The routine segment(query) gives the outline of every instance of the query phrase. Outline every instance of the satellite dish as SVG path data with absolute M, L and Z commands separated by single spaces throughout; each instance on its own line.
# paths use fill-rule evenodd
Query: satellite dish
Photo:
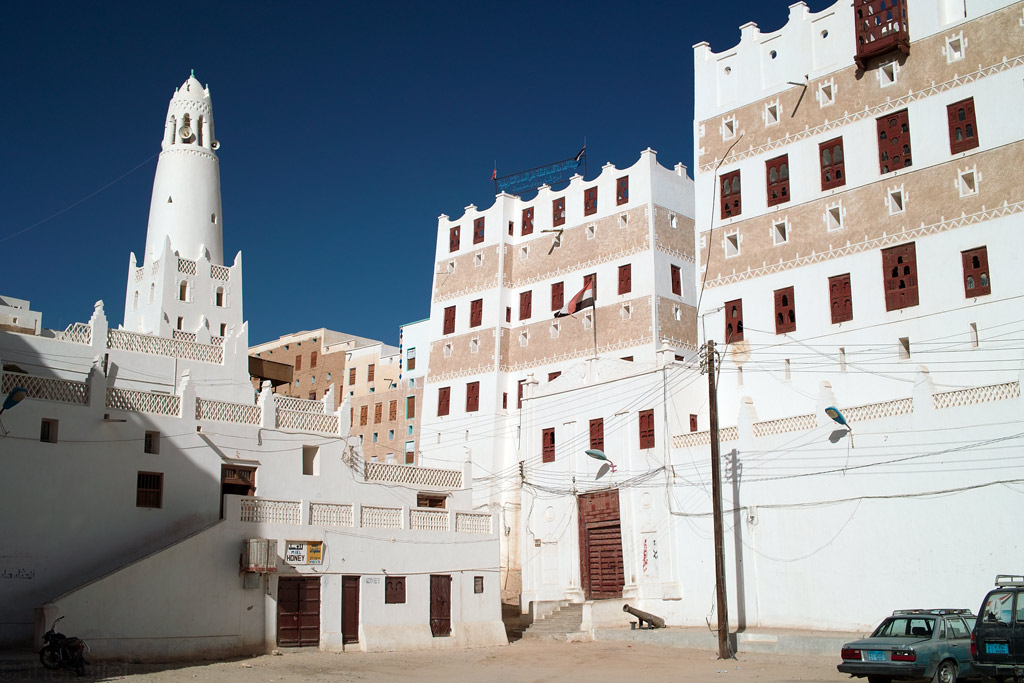
M 183 125 L 178 132 L 182 140 L 187 140 L 192 137 L 192 133 L 191 128 L 187 125 Z
M 21 387 L 14 387 L 9 393 L 0 408 L 0 413 L 15 406 L 16 405 L 27 396 L 27 390 Z

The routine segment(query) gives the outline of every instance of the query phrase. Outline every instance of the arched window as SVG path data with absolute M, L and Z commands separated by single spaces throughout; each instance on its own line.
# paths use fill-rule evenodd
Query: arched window
M 215 294 L 215 305 L 219 307 L 224 307 L 224 287 L 218 287 Z
M 184 280 L 180 283 L 179 290 L 179 301 L 188 301 L 188 280 Z
M 831 155 L 829 150 L 830 149 L 826 148 L 822 150 L 822 164 L 827 165 L 831 164 Z

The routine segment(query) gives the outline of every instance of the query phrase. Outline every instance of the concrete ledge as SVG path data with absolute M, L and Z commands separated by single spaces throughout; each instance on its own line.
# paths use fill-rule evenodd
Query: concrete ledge
M 730 633 L 730 639 L 737 645 L 737 652 L 753 652 L 773 654 L 835 656 L 838 662 L 840 650 L 843 644 L 861 638 L 863 634 L 856 633 L 804 631 L 789 631 L 781 629 L 749 631 Z M 717 635 L 705 628 L 695 627 L 670 627 L 663 629 L 630 630 L 626 629 L 594 629 L 594 639 L 598 641 L 614 641 L 637 642 L 716 652 L 718 647 Z

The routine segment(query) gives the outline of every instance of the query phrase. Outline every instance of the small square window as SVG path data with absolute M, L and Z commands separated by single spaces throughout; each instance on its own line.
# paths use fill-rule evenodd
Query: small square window
M 901 337 L 899 341 L 898 351 L 900 360 L 905 360 L 910 359 L 911 355 L 910 350 L 910 344 L 909 337 Z
M 596 234 L 596 226 L 592 224 L 592 225 L 587 226 L 586 231 L 586 239 L 591 240 L 595 238 Z
M 590 330 L 593 326 L 593 312 L 588 312 L 584 314 L 582 322 L 584 330 Z
M 451 342 L 446 342 L 443 347 L 443 358 L 449 358 L 452 353 L 452 346 Z
M 305 476 L 319 476 L 320 472 L 320 467 L 319 446 L 303 446 L 302 448 L 302 474 Z
M 162 508 L 163 473 L 145 472 L 141 471 L 137 473 L 137 493 L 136 506 L 144 508 Z
M 673 305 L 673 317 L 675 321 L 681 321 L 681 307 L 677 305 Z
M 482 594 L 484 591 L 484 576 L 474 576 L 474 594 Z
M 780 106 L 777 100 L 770 103 L 766 103 L 764 112 L 765 124 L 767 126 L 778 125 L 780 118 Z
M 947 59 L 947 63 L 951 63 L 962 60 L 965 55 L 965 48 L 966 42 L 961 32 L 946 38 L 945 54 Z
M 620 316 L 622 320 L 631 320 L 631 307 L 629 303 L 624 303 L 621 307 Z
M 980 343 L 979 333 L 977 323 L 972 322 L 969 327 L 971 348 L 979 348 Z
M 899 66 L 895 60 L 881 65 L 878 71 L 878 79 L 881 87 L 886 87 L 894 85 L 897 81 Z
M 840 204 L 835 206 L 827 208 L 824 217 L 827 229 L 828 232 L 839 230 L 843 228 L 843 216 L 844 212 Z
M 669 213 L 669 225 L 671 229 L 678 229 L 678 216 L 673 213 Z
M 456 269 L 456 261 L 449 261 L 446 265 L 446 272 L 449 276 L 454 273 Z
M 629 220 L 629 216 L 626 212 L 619 215 L 619 227 L 624 228 L 628 226 Z
M 896 215 L 904 212 L 905 208 L 904 194 L 902 186 L 901 187 L 890 189 L 888 193 L 888 206 L 890 215 Z
M 735 137 L 736 133 L 736 122 L 735 117 L 730 117 L 722 119 L 721 131 L 723 140 L 729 140 Z
M 740 239 L 738 233 L 733 233 L 725 235 L 725 255 L 727 258 L 736 256 L 740 254 Z
M 784 219 L 783 221 L 774 223 L 772 230 L 773 244 L 776 246 L 784 244 L 788 242 L 788 223 Z
M 524 261 L 528 259 L 529 253 L 529 245 L 523 245 L 520 250 L 520 260 Z
M 146 431 L 144 437 L 144 453 L 151 454 L 159 454 L 160 440 L 160 431 Z
M 58 427 L 59 421 L 55 419 L 42 418 L 41 422 L 40 437 L 40 442 L 53 443 L 58 443 Z
M 388 431 L 388 440 L 393 440 L 395 436 L 395 431 L 392 429 Z
M 560 322 L 552 322 L 550 328 L 550 337 L 553 339 L 558 338 L 560 333 Z
M 834 80 L 830 79 L 829 80 L 821 83 L 818 89 L 818 99 L 820 107 L 825 107 L 835 103 L 835 89 Z
M 373 443 L 377 443 L 378 441 L 378 434 L 377 432 L 373 432 L 372 435 L 372 441 Z
M 959 193 L 961 197 L 972 196 L 978 194 L 976 167 L 970 169 L 959 171 L 958 184 Z
M 470 353 L 478 353 L 480 344 L 479 339 L 475 337 L 470 339 Z
M 483 263 L 483 254 L 482 254 L 477 253 L 474 257 L 474 266 L 477 267 L 481 267 Z
M 529 340 L 529 334 L 528 330 L 523 330 L 519 336 L 519 342 L 521 347 L 524 347 L 528 346 Z
M 406 601 L 406 577 L 389 576 L 385 576 L 384 580 L 385 586 L 385 604 L 404 604 Z

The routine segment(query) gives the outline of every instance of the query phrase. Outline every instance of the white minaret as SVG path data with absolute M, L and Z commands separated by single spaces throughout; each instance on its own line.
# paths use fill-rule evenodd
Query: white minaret
M 135 332 L 209 344 L 222 344 L 227 336 L 236 342 L 246 336 L 242 315 L 241 254 L 236 255 L 233 265 L 225 266 L 223 258 L 219 165 L 209 90 L 203 88 L 193 74 L 174 94 L 170 102 L 154 181 L 145 251 L 140 264 L 134 253 L 130 256 L 123 328 Z
M 160 257 L 165 237 L 170 239 L 172 251 L 187 259 L 198 259 L 207 254 L 212 264 L 223 265 L 222 224 L 219 167 L 216 151 L 220 145 L 215 139 L 210 93 L 195 77 L 193 73 L 170 99 L 153 188 L 145 252 L 142 260 L 147 263 Z M 208 254 L 199 253 L 204 246 Z

